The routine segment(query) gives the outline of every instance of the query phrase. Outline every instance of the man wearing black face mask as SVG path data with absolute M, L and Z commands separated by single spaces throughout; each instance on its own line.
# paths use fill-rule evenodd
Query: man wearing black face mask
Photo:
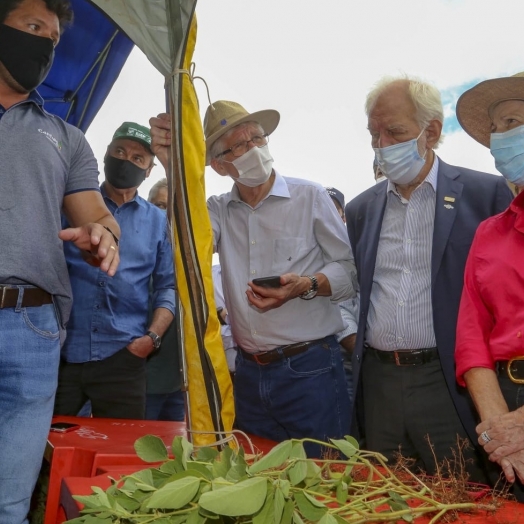
M 72 295 L 62 243 L 76 251 L 80 248 L 108 281 L 115 274 L 119 260 L 118 249 L 119 227 L 104 203 L 98 187 L 98 173 L 96 161 L 82 132 L 44 111 L 43 102 L 36 89 L 45 78 L 52 64 L 54 51 L 64 27 L 73 17 L 67 0 L 1 0 L 0 5 L 0 173 L 2 181 L 0 196 L 0 380 L 0 523 L 26 524 L 31 493 L 37 477 L 51 419 L 58 372 L 60 344 L 65 337 L 65 328 L 70 312 Z M 61 210 L 73 227 L 61 231 Z
M 104 159 L 106 180 L 101 187 L 101 192 L 108 207 L 117 220 L 122 231 L 120 246 L 122 261 L 118 275 L 109 280 L 96 267 L 85 269 L 80 254 L 66 247 L 65 253 L 73 290 L 74 302 L 66 343 L 63 348 L 54 414 L 76 415 L 87 400 L 91 401 L 93 415 L 99 417 L 143 419 L 145 415 L 146 385 L 146 358 L 160 346 L 161 338 L 173 320 L 174 310 L 174 276 L 172 250 L 168 233 L 166 213 L 137 195 L 137 188 L 149 175 L 154 165 L 149 129 L 131 122 L 126 122 L 115 132 Z M 153 317 L 148 325 L 149 280 L 153 283 Z

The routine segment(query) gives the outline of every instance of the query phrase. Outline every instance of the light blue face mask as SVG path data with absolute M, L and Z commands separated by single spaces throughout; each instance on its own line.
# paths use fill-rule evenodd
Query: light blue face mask
M 376 162 L 380 168 L 381 173 L 388 178 L 393 183 L 402 185 L 411 183 L 419 174 L 425 163 L 425 155 L 421 157 L 418 150 L 418 140 L 425 130 L 424 128 L 416 138 L 405 142 L 381 148 L 374 148 Z
M 498 171 L 510 182 L 518 186 L 524 186 L 524 125 L 522 125 L 503 133 L 492 133 L 490 143 L 490 151 L 495 160 L 495 164 Z

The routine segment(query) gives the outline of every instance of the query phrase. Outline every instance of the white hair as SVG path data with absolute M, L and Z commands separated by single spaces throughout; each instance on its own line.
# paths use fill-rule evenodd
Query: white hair
M 436 120 L 444 124 L 444 112 L 442 104 L 440 92 L 435 86 L 416 77 L 405 75 L 395 77 L 391 76 L 386 76 L 379 80 L 368 94 L 366 98 L 365 107 L 365 111 L 368 118 L 379 97 L 391 84 L 399 82 L 406 82 L 408 86 L 407 92 L 416 109 L 416 119 L 419 126 L 422 129 L 426 128 L 432 120 Z M 437 149 L 438 145 L 442 143 L 444 136 L 442 133 L 432 149 Z
M 163 178 L 154 184 L 151 188 L 148 197 L 148 201 L 151 202 L 157 196 L 159 191 L 164 188 L 167 190 L 168 189 L 168 185 L 167 178 Z
M 214 158 L 221 154 L 226 148 L 225 144 L 227 139 L 231 134 L 239 129 L 248 128 L 254 129 L 261 134 L 264 134 L 264 131 L 262 127 L 258 122 L 254 121 L 247 121 L 235 126 L 230 129 L 213 143 L 210 148 L 210 154 L 211 158 Z

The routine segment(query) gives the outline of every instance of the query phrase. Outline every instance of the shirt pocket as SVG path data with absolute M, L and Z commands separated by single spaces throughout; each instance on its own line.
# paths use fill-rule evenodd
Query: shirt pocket
M 274 239 L 273 260 L 273 273 L 279 275 L 290 272 L 292 269 L 297 267 L 297 263 L 301 260 L 308 249 L 306 239 L 303 237 L 288 237 L 288 238 Z

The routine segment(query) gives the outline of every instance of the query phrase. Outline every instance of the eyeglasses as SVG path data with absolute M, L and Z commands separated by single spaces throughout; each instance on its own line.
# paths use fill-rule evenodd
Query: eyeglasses
M 269 134 L 265 134 L 263 135 L 257 135 L 253 136 L 250 140 L 240 142 L 234 145 L 228 149 L 216 155 L 217 158 L 225 155 L 231 152 L 235 157 L 239 157 L 246 153 L 249 149 L 248 145 L 251 141 L 256 147 L 262 147 L 268 144 L 269 140 Z

